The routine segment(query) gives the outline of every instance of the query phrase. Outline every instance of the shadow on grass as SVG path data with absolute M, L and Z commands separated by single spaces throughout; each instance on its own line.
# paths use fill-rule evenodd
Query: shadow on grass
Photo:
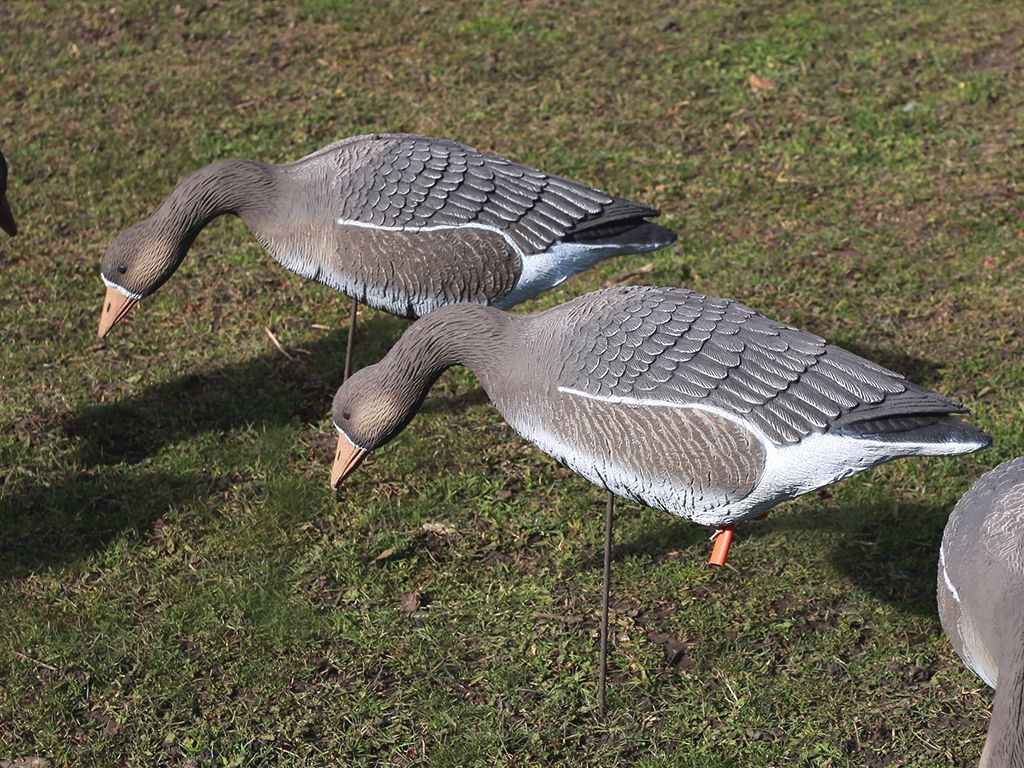
M 897 606 L 906 611 L 920 615 L 936 615 L 936 586 L 938 555 L 944 528 L 951 510 L 947 507 L 925 503 L 912 503 L 885 507 L 851 508 L 841 511 L 840 529 L 844 535 L 829 556 L 832 564 L 858 587 L 878 599 Z
M 490 403 L 489 395 L 478 385 L 473 389 L 450 398 L 436 397 L 429 397 L 419 409 L 418 413 L 456 413 L 470 407 Z
M 618 544 L 613 544 L 612 553 L 613 562 L 631 557 L 645 557 L 658 558 L 668 553 L 697 546 L 703 541 L 707 541 L 713 532 L 710 528 L 685 520 L 675 518 L 664 512 L 664 521 L 653 527 L 646 528 L 642 533 L 629 539 L 624 539 Z M 603 552 L 599 547 L 591 565 L 597 568 L 603 568 Z M 618 516 L 629 514 L 628 508 L 617 498 L 615 515 Z M 595 509 L 595 513 L 603 514 L 604 509 Z
M 105 547 L 111 541 L 127 532 L 145 531 L 168 510 L 206 498 L 218 490 L 217 480 L 204 475 L 181 477 L 168 473 L 108 470 L 100 474 L 82 473 L 69 475 L 52 484 L 36 483 L 5 489 L 4 502 L 0 507 L 0 579 L 17 578 L 41 568 L 75 561 Z
M 840 537 L 829 555 L 830 562 L 853 584 L 876 598 L 918 615 L 934 615 L 937 561 L 942 535 L 950 510 L 944 506 L 917 503 L 894 505 L 883 500 L 868 506 L 827 507 L 815 513 L 769 517 L 764 521 L 750 521 L 736 527 L 736 541 L 750 540 L 787 531 L 826 531 L 839 533 Z M 627 557 L 659 557 L 676 550 L 705 546 L 704 558 L 711 553 L 710 528 L 666 516 L 665 521 L 614 547 L 613 560 L 621 560 Z M 601 568 L 601 554 L 599 550 L 594 557 L 586 559 L 585 568 Z M 738 553 L 734 551 L 730 559 L 736 566 Z M 757 563 L 744 563 L 743 567 L 757 568 Z
M 225 432 L 253 425 L 279 425 L 293 421 L 312 422 L 321 420 L 329 412 L 332 398 L 342 379 L 347 330 L 342 328 L 303 347 L 309 354 L 295 353 L 292 360 L 273 350 L 241 363 L 230 364 L 179 377 L 151 387 L 140 394 L 120 402 L 86 407 L 71 415 L 64 423 L 65 434 L 78 440 L 78 463 L 87 467 L 139 462 L 159 452 L 165 446 L 204 432 Z M 354 352 L 356 363 L 368 364 L 380 358 L 405 327 L 404 321 L 376 314 L 358 327 Z

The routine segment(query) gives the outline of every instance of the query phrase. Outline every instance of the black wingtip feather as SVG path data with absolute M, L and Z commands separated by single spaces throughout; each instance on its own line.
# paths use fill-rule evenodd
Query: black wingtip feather
M 601 226 L 574 232 L 563 239 L 567 242 L 575 242 L 599 245 L 610 245 L 637 246 L 637 252 L 655 250 L 669 245 L 676 241 L 678 235 L 669 228 L 641 219 L 630 219 L 617 221 Z
M 647 219 L 657 217 L 660 212 L 656 209 L 630 201 L 614 198 L 611 203 L 604 205 L 598 213 L 589 215 L 577 222 L 567 233 L 567 239 L 591 229 L 605 227 L 617 223 L 624 223 L 630 220 L 635 224 Z
M 885 417 L 849 423 L 835 430 L 836 434 L 860 438 L 902 443 L 935 444 L 948 443 L 966 445 L 976 445 L 978 450 L 989 447 L 992 442 L 991 437 L 980 429 L 949 415 L 922 414 Z

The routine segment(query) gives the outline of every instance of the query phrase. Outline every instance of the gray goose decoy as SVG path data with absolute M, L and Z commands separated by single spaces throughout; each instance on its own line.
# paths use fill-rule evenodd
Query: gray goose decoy
M 151 216 L 118 234 L 102 259 L 101 275 L 107 289 L 99 326 L 100 338 L 138 301 L 153 293 L 178 267 L 201 228 L 224 212 L 238 215 L 277 261 L 296 273 L 329 286 L 371 306 L 405 317 L 418 317 L 446 304 L 465 302 L 511 307 L 544 291 L 607 257 L 662 248 L 675 240 L 675 232 L 645 220 L 658 215 L 655 209 L 607 195 L 585 185 L 446 140 L 403 134 L 352 136 L 292 163 L 278 166 L 247 160 L 227 160 L 208 165 L 182 181 Z
M 990 768 L 1024 765 L 1024 456 L 1003 463 L 980 478 L 956 505 L 945 528 L 939 558 L 937 597 L 942 627 L 959 656 L 970 669 L 996 691 L 991 719 L 980 765 Z
M 8 176 L 8 168 L 6 159 L 1 151 L 0 154 L 0 227 L 12 237 L 17 235 L 18 229 L 9 205 L 6 195 Z
M 593 483 L 613 493 L 726 532 L 715 541 L 719 564 L 724 562 L 733 523 L 761 515 L 775 505 L 890 460 L 909 455 L 954 455 L 978 450 L 991 444 L 987 434 L 950 416 L 965 412 L 961 405 L 809 333 L 775 322 L 737 303 L 678 289 L 639 286 L 604 290 L 589 294 L 537 315 L 518 316 L 480 306 L 447 306 L 414 323 L 381 361 L 358 372 L 337 390 L 332 416 L 339 435 L 331 482 L 335 487 L 371 452 L 405 429 L 441 371 L 457 363 L 470 367 L 501 414 L 520 435 Z M 606 582 L 611 518 L 611 497 L 606 518 Z M 606 642 L 603 616 L 602 652 Z

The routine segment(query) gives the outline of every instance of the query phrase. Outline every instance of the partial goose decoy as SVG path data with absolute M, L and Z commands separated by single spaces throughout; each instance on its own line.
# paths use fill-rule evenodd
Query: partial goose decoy
M 684 289 L 639 286 L 604 290 L 588 294 L 538 315 L 518 316 L 482 306 L 446 306 L 414 323 L 380 362 L 357 372 L 337 391 L 332 416 L 339 435 L 331 482 L 336 487 L 370 452 L 390 441 L 407 426 L 441 371 L 457 363 L 469 366 L 509 425 L 530 442 L 608 492 L 729 532 L 716 541 L 717 562 L 723 564 L 733 524 L 763 514 L 774 505 L 901 456 L 962 454 L 989 446 L 987 434 L 951 416 L 965 411 L 959 403 L 906 381 L 903 377 L 813 335 L 769 319 L 731 300 L 707 297 Z M 610 507 L 606 522 L 606 563 L 611 521 Z
M 962 661 L 996 692 L 981 767 L 996 768 L 1024 766 L 1024 456 L 1003 463 L 980 478 L 956 505 L 946 525 L 939 556 L 937 597 L 940 619 L 945 632 Z
M 6 159 L 1 151 L 0 154 L 0 227 L 12 237 L 17 235 L 18 229 L 9 205 L 6 195 L 8 176 L 8 168 Z
M 675 241 L 675 232 L 646 220 L 659 214 L 655 209 L 611 196 L 587 186 L 450 141 L 403 134 L 379 134 L 348 138 L 292 163 L 278 166 L 247 160 L 228 160 L 210 164 L 183 180 L 151 216 L 118 234 L 102 259 L 101 275 L 107 289 L 99 326 L 100 338 L 137 302 L 155 292 L 177 269 L 200 230 L 218 214 L 238 214 L 276 260 L 296 273 L 329 286 L 375 308 L 413 319 L 446 304 L 468 302 L 508 308 L 535 296 L 608 257 L 658 249 Z

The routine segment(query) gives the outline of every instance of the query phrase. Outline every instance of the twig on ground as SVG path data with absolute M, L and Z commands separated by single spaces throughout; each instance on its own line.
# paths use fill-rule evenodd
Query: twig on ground
M 55 673 L 59 671 L 56 667 L 53 666 L 34 658 L 26 655 L 16 650 L 12 650 L 12 653 L 16 656 L 26 661 L 30 662 Z
M 655 267 L 653 262 L 640 267 L 626 271 L 606 281 L 605 287 L 611 287 L 624 284 L 633 279 L 642 275 L 648 274 L 654 271 Z
M 294 361 L 296 359 L 290 354 L 289 354 L 270 329 L 271 328 L 265 326 L 264 329 L 267 335 L 277 349 L 290 361 Z

